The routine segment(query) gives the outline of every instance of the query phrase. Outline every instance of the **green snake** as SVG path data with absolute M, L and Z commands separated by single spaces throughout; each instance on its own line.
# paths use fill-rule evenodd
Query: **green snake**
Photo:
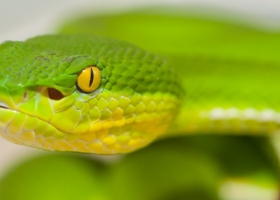
M 145 146 L 160 137 L 182 134 L 212 133 L 231 134 L 273 134 L 279 132 L 280 116 L 279 95 L 280 59 L 279 54 L 280 34 L 246 26 L 241 24 L 176 14 L 144 11 L 137 11 L 120 14 L 86 17 L 63 27 L 59 34 L 38 36 L 22 42 L 16 41 L 8 41 L 0 44 L 0 135 L 11 142 L 48 150 L 81 152 L 99 154 L 115 154 L 131 152 Z

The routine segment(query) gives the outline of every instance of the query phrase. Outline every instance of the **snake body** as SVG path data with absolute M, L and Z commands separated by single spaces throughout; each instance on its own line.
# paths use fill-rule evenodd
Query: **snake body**
M 280 119 L 278 83 L 280 71 L 280 60 L 277 52 L 280 34 L 262 32 L 258 30 L 229 23 L 158 14 L 136 13 L 94 18 L 92 28 L 87 23 L 93 19 L 86 18 L 65 27 L 60 34 L 34 37 L 23 42 L 3 42 L 0 47 L 0 135 L 6 139 L 15 143 L 49 150 L 82 152 L 98 154 L 113 154 L 130 152 L 145 146 L 162 135 L 202 133 L 274 134 L 279 130 Z M 100 82 L 93 91 L 83 91 L 79 85 L 78 80 L 84 70 L 91 66 L 100 71 L 101 77 Z M 91 70 L 91 75 L 81 77 L 82 81 L 90 86 L 96 77 Z

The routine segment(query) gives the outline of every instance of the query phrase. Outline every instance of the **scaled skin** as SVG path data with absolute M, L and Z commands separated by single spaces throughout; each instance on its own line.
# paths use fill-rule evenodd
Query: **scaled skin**
M 83 19 L 64 27 L 63 33 L 74 33 L 83 35 L 67 36 L 63 35 L 38 37 L 25 42 L 5 43 L 0 46 L 0 61 L 3 65 L 0 77 L 1 108 L 1 130 L 2 136 L 14 142 L 51 150 L 73 151 L 105 154 L 126 153 L 147 145 L 159 135 L 169 135 L 197 133 L 271 134 L 279 132 L 280 116 L 280 96 L 278 86 L 280 70 L 280 60 L 278 51 L 280 42 L 280 34 L 266 32 L 236 24 L 176 15 L 162 15 L 137 12 L 125 14 L 87 18 Z M 89 65 L 96 65 L 102 72 L 102 83 L 96 91 L 85 94 L 78 91 L 76 87 L 77 75 Z M 125 42 L 82 34 L 86 33 L 108 36 L 128 41 L 144 49 L 140 49 Z M 49 97 L 49 87 L 61 93 L 64 97 L 57 100 Z M 156 52 L 159 56 L 146 52 L 145 50 Z
M 49 150 L 85 152 L 99 154 L 110 154 L 130 152 L 148 144 L 159 135 L 165 132 L 179 103 L 179 85 L 175 74 L 164 62 L 161 58 L 129 44 L 106 38 L 83 35 L 57 35 L 55 36 L 45 36 L 33 38 L 25 42 L 9 42 L 2 44 L 0 60 L 4 65 L 1 69 L 0 105 L 1 117 L 0 132 L 3 137 L 13 142 L 26 145 Z M 96 66 L 101 72 L 101 82 L 98 88 L 90 93 L 85 93 L 77 89 L 76 83 L 79 73 L 89 66 Z
M 169 9 L 145 10 L 116 14 L 84 17 L 70 22 L 60 29 L 62 33 L 79 33 L 84 32 L 112 37 L 130 42 L 148 50 L 164 56 L 169 64 L 178 74 L 182 82 L 184 97 L 179 115 L 168 131 L 168 135 L 205 133 L 238 134 L 273 134 L 279 132 L 280 116 L 280 96 L 279 89 L 280 59 L 279 55 L 280 33 L 276 31 L 269 31 L 260 27 L 254 28 L 252 24 L 247 24 L 243 21 L 227 20 L 226 16 L 219 19 L 204 15 L 199 16 L 190 14 L 184 8 L 175 10 Z

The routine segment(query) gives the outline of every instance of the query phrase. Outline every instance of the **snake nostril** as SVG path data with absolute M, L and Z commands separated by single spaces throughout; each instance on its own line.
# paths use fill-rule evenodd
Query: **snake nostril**
M 60 91 L 59 91 L 53 88 L 48 88 L 47 91 L 48 89 L 48 94 L 50 99 L 55 100 L 59 100 L 65 97 L 64 96 Z

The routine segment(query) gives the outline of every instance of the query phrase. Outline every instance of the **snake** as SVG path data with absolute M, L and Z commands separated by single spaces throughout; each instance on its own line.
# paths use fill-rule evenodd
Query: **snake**
M 280 98 L 279 89 L 280 61 L 279 52 L 280 34 L 261 27 L 250 25 L 242 22 L 188 15 L 183 12 L 164 12 L 144 10 L 138 11 L 89 16 L 73 20 L 63 26 L 58 33 L 36 36 L 24 41 L 5 41 L 0 46 L 0 135 L 7 140 L 17 144 L 53 151 L 66 151 L 99 154 L 119 154 L 128 153 L 144 147 L 160 138 L 194 134 L 228 134 L 273 135 L 279 132 L 280 120 Z

